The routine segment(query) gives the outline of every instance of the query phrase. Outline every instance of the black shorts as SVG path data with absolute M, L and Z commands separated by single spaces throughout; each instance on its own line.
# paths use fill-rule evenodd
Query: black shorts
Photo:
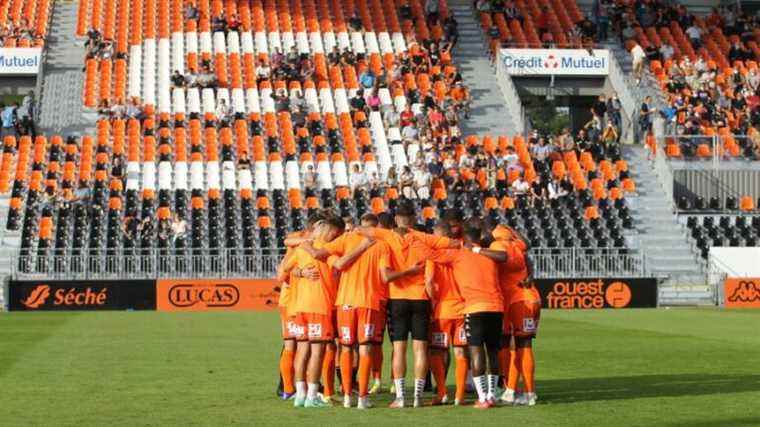
M 393 342 L 407 340 L 410 332 L 413 340 L 425 341 L 429 341 L 430 326 L 431 306 L 429 300 L 421 300 L 391 299 L 388 302 L 388 325 L 390 340 Z
M 473 346 L 482 346 L 484 343 L 490 349 L 497 349 L 501 347 L 502 336 L 503 312 L 478 312 L 465 315 L 465 329 L 468 345 Z

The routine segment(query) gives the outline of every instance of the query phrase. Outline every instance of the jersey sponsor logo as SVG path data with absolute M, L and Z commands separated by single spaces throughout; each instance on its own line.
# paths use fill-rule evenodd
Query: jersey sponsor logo
M 319 323 L 309 323 L 308 326 L 308 337 L 311 338 L 320 338 L 322 335 L 322 325 Z

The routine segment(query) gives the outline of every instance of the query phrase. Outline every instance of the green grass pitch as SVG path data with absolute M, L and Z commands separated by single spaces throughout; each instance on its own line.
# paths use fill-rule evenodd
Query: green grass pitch
M 372 400 L 380 407 L 366 411 L 339 408 L 297 409 L 275 397 L 280 342 L 277 313 L 159 313 L 153 312 L 13 313 L 0 315 L 0 426 L 60 425 L 95 426 L 124 425 L 296 425 L 319 426 L 346 425 L 524 426 L 547 425 L 615 426 L 713 426 L 760 425 L 760 311 L 729 311 L 710 309 L 545 311 L 536 345 L 538 406 L 532 408 L 502 407 L 482 412 L 469 407 L 432 407 L 398 410 L 385 409 L 391 397 L 386 393 Z M 388 356 L 386 351 L 384 382 L 388 384 Z

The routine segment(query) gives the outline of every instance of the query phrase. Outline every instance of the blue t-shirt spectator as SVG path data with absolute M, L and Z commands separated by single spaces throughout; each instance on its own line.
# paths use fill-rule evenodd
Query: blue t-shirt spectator
M 359 79 L 360 83 L 364 88 L 369 88 L 367 89 L 374 87 L 375 81 L 375 74 L 370 71 L 366 71 L 361 74 Z

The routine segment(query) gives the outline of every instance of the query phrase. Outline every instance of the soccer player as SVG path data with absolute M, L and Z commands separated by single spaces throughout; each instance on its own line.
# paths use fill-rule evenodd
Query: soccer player
M 335 296 L 338 284 L 338 273 L 333 267 L 337 261 L 337 257 L 331 257 L 325 262 L 318 261 L 302 248 L 297 247 L 287 261 L 281 265 L 278 276 L 283 279 L 289 276 L 297 280 L 295 286 L 297 297 L 293 304 L 295 316 L 297 347 L 294 372 L 296 393 L 294 407 L 317 407 L 328 406 L 328 403 L 318 397 L 319 381 L 322 370 L 326 344 L 334 339 L 333 317 Z M 342 220 L 335 216 L 322 221 L 312 234 L 315 239 L 314 245 L 319 247 L 331 241 L 344 231 L 345 225 Z
M 307 243 L 304 247 L 315 258 L 324 259 L 331 255 L 342 256 L 355 250 L 363 251 L 356 261 L 341 268 L 341 274 L 336 302 L 339 338 L 341 346 L 340 365 L 342 373 L 341 377 L 344 395 L 344 407 L 351 407 L 352 378 L 350 374 L 352 366 L 353 346 L 359 343 L 359 399 L 356 408 L 365 409 L 372 407 L 368 395 L 369 376 L 372 363 L 372 345 L 377 339 L 377 331 L 382 331 L 384 318 L 379 312 L 382 295 L 378 291 L 384 283 L 388 283 L 390 279 L 387 275 L 387 268 L 390 264 L 390 251 L 388 245 L 378 241 L 370 246 L 362 235 L 355 232 L 348 232 L 318 249 Z M 411 273 L 401 272 L 397 274 L 400 278 Z
M 479 245 L 481 233 L 479 229 L 469 228 L 464 231 L 464 249 L 433 250 L 429 252 L 428 259 L 437 264 L 449 265 L 452 269 L 453 275 L 464 301 L 465 327 L 473 377 L 478 395 L 478 401 L 473 407 L 480 409 L 486 409 L 492 407 L 495 401 L 495 392 L 498 381 L 498 353 L 501 341 L 503 318 L 503 300 L 498 280 L 497 266 L 493 259 L 503 263 L 506 259 L 504 253 L 481 248 Z
M 405 404 L 405 388 L 407 341 L 411 334 L 414 357 L 414 407 L 419 407 L 425 386 L 425 378 L 429 368 L 427 355 L 430 330 L 430 320 L 431 306 L 425 289 L 424 270 L 424 254 L 431 249 L 454 247 L 456 243 L 445 237 L 438 237 L 415 231 L 416 214 L 413 206 L 405 204 L 398 207 L 395 217 L 396 228 L 392 230 L 362 227 L 357 228 L 358 232 L 371 238 L 383 241 L 390 246 L 392 266 L 387 266 L 386 275 L 390 285 L 388 308 L 390 338 L 393 345 L 392 370 L 396 399 L 391 403 L 390 408 L 403 408 Z
M 281 290 L 278 304 L 280 313 L 283 342 L 283 348 L 281 354 L 279 367 L 283 386 L 280 396 L 284 401 L 290 398 L 295 394 L 294 375 L 294 361 L 296 349 L 294 313 L 289 308 L 295 299 L 291 292 L 291 283 L 295 283 L 295 280 L 291 281 L 289 277 L 282 277 L 286 280 L 280 280 L 281 286 Z M 287 262 L 295 247 L 310 236 L 315 227 L 324 217 L 320 214 L 309 216 L 307 223 L 307 227 L 305 230 L 291 233 L 285 243 L 288 248 L 282 262 L 283 263 Z
M 541 301 L 539 293 L 531 281 L 527 280 L 520 283 L 512 295 L 508 313 L 512 327 L 512 333 L 515 339 L 516 349 L 516 364 L 519 373 L 523 380 L 525 392 L 513 400 L 518 405 L 534 406 L 537 400 L 534 379 L 535 364 L 532 345 L 532 341 L 536 335 L 540 318 Z M 514 390 L 517 384 L 517 375 L 509 378 L 508 389 Z
M 431 370 L 435 379 L 437 388 L 437 395 L 433 400 L 433 405 L 446 404 L 448 400 L 446 384 L 446 370 L 445 361 L 450 346 L 454 346 L 456 388 L 454 404 L 461 405 L 464 400 L 468 366 L 468 360 L 466 354 L 467 340 L 464 325 L 464 300 L 459 291 L 450 266 L 426 261 L 425 278 L 426 289 L 433 303 L 433 319 L 431 325 L 432 330 L 429 357 Z M 447 222 L 439 222 L 434 228 L 434 234 L 438 236 L 450 237 L 451 231 Z
M 504 299 L 504 317 L 502 347 L 499 353 L 499 357 L 502 374 L 505 380 L 505 390 L 500 398 L 504 403 L 513 404 L 515 397 L 515 387 L 517 383 L 518 369 L 516 352 L 512 337 L 514 328 L 509 312 L 513 294 L 517 291 L 518 285 L 528 278 L 529 274 L 527 258 L 527 244 L 520 234 L 508 226 L 497 225 L 492 231 L 493 241 L 490 246 L 492 250 L 505 252 L 507 258 L 506 262 L 498 263 L 499 273 L 499 281 Z

